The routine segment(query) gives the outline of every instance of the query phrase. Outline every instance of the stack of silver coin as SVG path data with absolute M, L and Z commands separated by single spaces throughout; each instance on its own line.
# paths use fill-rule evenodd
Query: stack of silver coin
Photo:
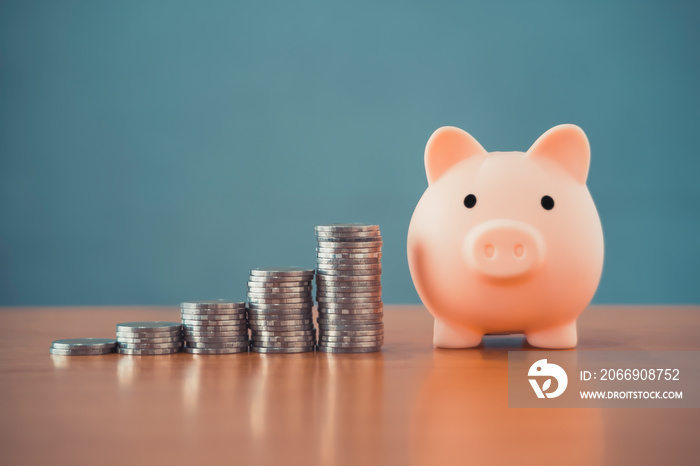
M 294 267 L 283 267 L 281 268 L 260 268 L 251 270 L 248 283 L 249 324 L 251 331 L 251 351 L 262 353 L 297 353 L 315 350 L 316 334 L 313 322 L 313 306 L 312 285 L 314 270 Z
M 319 335 L 318 350 L 323 352 L 338 353 L 354 353 L 379 351 L 383 343 L 384 334 L 383 317 L 383 305 L 381 295 L 381 255 L 382 239 L 378 225 L 350 224 L 330 224 L 315 226 L 318 243 L 316 284 L 317 290 Z
M 176 322 L 164 322 L 152 321 L 150 322 L 129 322 L 117 324 L 116 329 L 116 333 L 118 345 L 118 351 L 121 354 L 134 355 L 160 355 L 176 353 L 181 351 L 183 346 L 183 341 L 181 324 Z
M 65 339 L 53 341 L 50 350 L 51 354 L 64 356 L 77 355 L 97 355 L 113 353 L 117 351 L 117 341 L 113 339 L 95 338 L 77 338 L 75 339 Z
M 181 317 L 186 346 L 184 352 L 196 354 L 226 354 L 247 352 L 249 344 L 245 302 L 237 302 L 222 300 L 187 302 L 181 303 Z

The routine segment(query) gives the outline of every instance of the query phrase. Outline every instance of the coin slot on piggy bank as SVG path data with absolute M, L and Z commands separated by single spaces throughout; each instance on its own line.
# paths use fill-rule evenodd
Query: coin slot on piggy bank
M 578 126 L 566 124 L 554 127 L 542 135 L 527 152 L 488 152 L 468 133 L 456 127 L 443 127 L 434 132 L 425 148 L 425 169 L 429 184 L 413 214 L 408 233 L 408 262 L 414 285 L 425 306 L 435 319 L 433 344 L 442 348 L 467 348 L 478 346 L 485 334 L 523 333 L 530 344 L 537 347 L 557 349 L 574 347 L 577 343 L 576 320 L 593 298 L 601 277 L 604 253 L 603 233 L 598 213 L 586 184 L 590 162 L 590 148 L 586 135 Z

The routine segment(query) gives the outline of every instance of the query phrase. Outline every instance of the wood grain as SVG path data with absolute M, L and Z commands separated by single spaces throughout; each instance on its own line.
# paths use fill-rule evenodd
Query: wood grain
M 137 307 L 55 308 L 4 308 L 0 310 L 0 457 L 2 465 L 79 464 L 120 465 L 127 463 L 182 464 L 302 464 L 306 465 L 431 464 L 698 464 L 700 413 L 692 409 L 531 409 L 507 409 L 507 351 L 529 349 L 521 336 L 489 336 L 480 348 L 469 350 L 434 350 L 431 344 L 432 320 L 422 306 L 388 306 L 385 312 L 386 342 L 381 353 L 350 355 L 316 354 L 278 355 L 248 354 L 213 356 L 198 355 L 61 357 L 48 354 L 51 340 L 76 337 L 113 337 L 115 323 L 134 320 L 179 320 L 177 308 Z M 700 307 L 641 306 L 597 306 L 585 311 L 579 322 L 580 350 L 700 350 Z

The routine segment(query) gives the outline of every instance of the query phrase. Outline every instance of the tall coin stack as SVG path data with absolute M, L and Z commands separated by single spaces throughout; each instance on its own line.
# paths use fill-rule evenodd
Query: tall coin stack
M 153 321 L 149 322 L 129 322 L 117 324 L 116 331 L 119 354 L 138 355 L 160 355 L 176 353 L 182 350 L 183 342 L 181 324 L 176 322 L 164 322 Z
M 184 352 L 196 354 L 226 354 L 247 352 L 249 344 L 245 302 L 236 302 L 220 300 L 181 303 L 181 316 L 186 346 Z
M 262 353 L 297 353 L 315 350 L 316 334 L 313 322 L 313 307 L 312 284 L 315 270 L 291 267 L 261 268 L 251 270 L 248 283 L 249 324 L 251 331 L 251 351 Z
M 381 297 L 381 254 L 382 239 L 378 225 L 350 224 L 331 224 L 315 226 L 318 243 L 316 284 L 317 289 L 319 336 L 318 351 L 332 353 L 359 353 L 380 351 L 383 342 L 384 335 L 383 316 L 383 305 Z

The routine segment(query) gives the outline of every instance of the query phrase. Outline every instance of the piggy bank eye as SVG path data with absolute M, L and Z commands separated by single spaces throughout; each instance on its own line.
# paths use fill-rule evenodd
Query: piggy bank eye
M 465 197 L 464 201 L 464 205 L 468 208 L 470 208 L 470 209 L 474 207 L 477 201 L 476 196 L 472 194 L 470 194 Z
M 553 198 L 547 195 L 546 195 L 542 197 L 541 202 L 542 207 L 546 210 L 552 210 L 554 206 L 554 202 Z

